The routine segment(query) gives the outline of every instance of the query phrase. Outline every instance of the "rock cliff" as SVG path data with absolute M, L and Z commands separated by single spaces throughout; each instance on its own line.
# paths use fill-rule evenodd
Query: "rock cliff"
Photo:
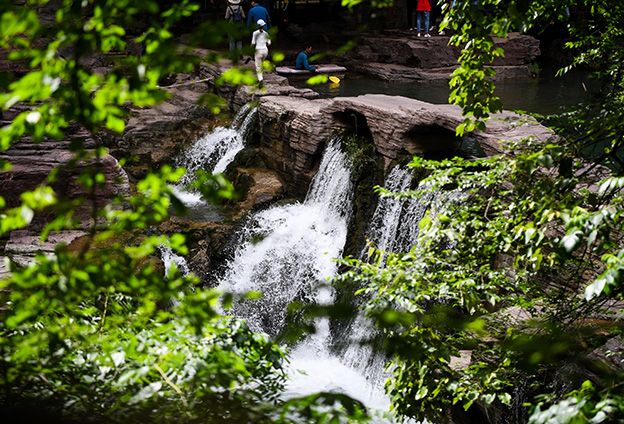
M 462 138 L 455 135 L 455 129 L 463 120 L 460 107 L 450 105 L 435 105 L 404 97 L 368 94 L 359 97 L 309 100 L 280 96 L 263 96 L 259 102 L 258 127 L 262 155 L 269 168 L 279 173 L 288 184 L 285 191 L 295 196 L 304 195 L 311 178 L 314 174 L 324 146 L 331 135 L 337 132 L 370 137 L 385 170 L 393 162 L 404 156 L 422 155 L 451 156 L 458 153 L 466 145 L 477 143 L 480 151 L 489 156 L 503 153 L 502 141 L 516 141 L 529 136 L 544 141 L 556 135 L 533 119 L 510 112 L 495 115 L 487 124 L 486 131 L 468 134 Z

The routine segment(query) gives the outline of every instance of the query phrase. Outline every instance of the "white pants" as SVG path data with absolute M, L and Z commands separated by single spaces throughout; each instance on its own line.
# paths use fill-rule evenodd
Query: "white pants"
M 260 48 L 255 50 L 255 53 L 254 58 L 257 76 L 257 78 L 259 82 L 263 81 L 262 66 L 262 62 L 267 58 L 268 54 L 268 49 L 266 48 Z

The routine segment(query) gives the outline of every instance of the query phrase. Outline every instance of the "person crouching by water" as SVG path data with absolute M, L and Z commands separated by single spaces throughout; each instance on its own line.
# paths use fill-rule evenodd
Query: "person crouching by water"
M 307 70 L 311 72 L 318 73 L 318 69 L 310 65 L 308 61 L 310 55 L 312 51 L 312 45 L 306 44 L 303 51 L 299 53 L 296 59 L 296 69 L 301 70 Z
M 259 87 L 263 87 L 263 78 L 262 67 L 263 61 L 268 57 L 268 46 L 270 46 L 271 42 L 269 38 L 268 32 L 264 30 L 266 24 L 264 20 L 260 19 L 257 22 L 258 29 L 253 32 L 251 44 L 255 47 L 255 53 L 254 58 L 258 82 Z

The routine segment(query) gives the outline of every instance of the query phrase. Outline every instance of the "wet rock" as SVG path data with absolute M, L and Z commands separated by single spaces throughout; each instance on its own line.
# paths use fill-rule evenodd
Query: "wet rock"
M 260 207 L 274 202 L 282 198 L 284 193 L 284 185 L 277 173 L 268 169 L 254 168 L 240 168 L 236 170 L 237 178 L 233 182 L 237 190 L 244 188 L 245 198 L 235 204 L 239 210 L 237 217 L 239 218 L 254 208 Z
M 214 286 L 217 281 L 218 268 L 224 263 L 232 252 L 227 246 L 237 227 L 228 223 L 202 223 L 182 217 L 171 217 L 170 219 L 160 224 L 158 228 L 159 232 L 165 234 L 179 233 L 185 235 L 190 252 L 185 257 L 191 272 L 198 277 L 202 286 Z

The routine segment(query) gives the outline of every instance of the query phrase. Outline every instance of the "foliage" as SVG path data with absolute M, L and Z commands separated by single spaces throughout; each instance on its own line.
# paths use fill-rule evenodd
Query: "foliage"
M 364 172 L 375 166 L 375 162 L 370 151 L 370 143 L 367 143 L 365 139 L 357 135 L 357 133 L 355 134 L 349 135 L 342 138 L 342 145 L 348 156 L 352 162 L 352 167 L 351 180 L 356 183 Z
M 568 189 L 583 182 L 576 172 L 583 165 L 580 161 L 566 171 L 560 164 L 567 164 L 563 149 L 556 145 L 529 145 L 513 156 L 467 161 L 456 159 L 437 162 L 416 159 L 411 165 L 433 171 L 422 183 L 428 188 L 408 195 L 422 196 L 425 191 L 439 192 L 428 214 L 420 223 L 419 244 L 407 253 L 375 253 L 369 264 L 349 259 L 345 262 L 356 269 L 339 277 L 366 286 L 361 292 L 369 301 L 365 307 L 367 315 L 374 318 L 386 337 L 386 347 L 395 359 L 391 369 L 395 377 L 386 384 L 398 414 L 418 418 L 443 419 L 454 404 L 468 408 L 477 401 L 489 406 L 496 401 L 509 406 L 515 388 L 552 372 L 562 362 L 573 363 L 592 351 L 605 337 L 590 324 L 602 307 L 602 301 L 586 299 L 574 293 L 585 288 L 587 272 L 597 274 L 600 264 L 595 259 L 615 248 L 607 236 L 621 229 L 621 202 L 610 203 L 611 213 L 587 216 L 594 225 L 584 231 L 595 235 L 581 243 L 582 235 L 571 241 L 579 227 L 571 224 L 594 195 L 588 192 L 582 195 Z M 456 365 L 456 361 L 468 353 L 470 364 Z M 565 225 L 572 229 L 563 233 Z
M 195 289 L 196 277 L 182 275 L 174 268 L 165 276 L 155 254 L 163 245 L 187 254 L 184 237 L 155 235 L 155 226 L 167 218 L 170 207 L 184 209 L 182 203 L 173 196 L 169 184 L 179 182 L 184 170 L 164 167 L 136 183 L 136 196 L 113 196 L 103 208 L 91 200 L 105 186 L 106 178 L 96 164 L 107 153 L 104 148 L 86 149 L 81 137 L 68 144 L 74 156 L 64 167 L 56 168 L 38 189 L 22 193 L 19 205 L 9 205 L 0 197 L 0 237 L 19 229 L 30 229 L 43 212 L 52 217 L 40 233 L 41 241 L 66 229 L 82 229 L 86 235 L 69 246 L 60 243 L 52 254 L 39 253 L 26 267 L 9 261 L 10 276 L 0 280 L 0 412 L 9 420 L 62 422 L 334 422 L 339 418 L 366 420 L 366 412 L 362 404 L 331 393 L 282 401 L 284 350 L 264 336 L 251 332 L 243 322 L 218 314 L 219 292 Z M 191 49 L 196 46 L 213 47 L 226 37 L 222 25 L 200 25 L 189 47 L 178 46 L 173 36 L 173 27 L 199 7 L 186 1 L 172 3 L 171 9 L 161 9 L 161 2 L 146 0 L 88 0 L 81 2 L 64 0 L 53 6 L 44 0 L 21 3 L 3 2 L 0 7 L 0 46 L 22 72 L 0 75 L 2 116 L 13 121 L 0 130 L 0 152 L 26 137 L 43 144 L 65 138 L 67 129 L 83 128 L 93 140 L 99 131 L 123 132 L 130 107 L 150 107 L 165 99 L 167 92 L 158 89 L 159 80 L 172 73 L 190 72 L 200 60 Z M 92 71 L 86 59 L 129 50 L 131 44 L 146 42 L 145 55 L 116 58 L 113 69 L 104 75 Z M 221 176 L 201 175 L 198 189 L 212 202 L 233 197 L 232 186 Z M 66 200 L 51 188 L 61 172 L 77 172 L 84 169 L 77 178 L 85 196 Z M 148 27 L 144 33 L 134 38 L 126 33 L 140 18 Z M 42 22 L 38 14 L 39 6 L 54 11 L 52 22 Z M 78 207 L 90 207 L 88 218 L 75 216 Z M 246 82 L 245 74 L 230 74 L 228 81 Z M 7 171 L 12 165 L 3 158 L 0 167 Z M 219 60 L 218 54 L 206 60 Z
M 457 134 L 486 129 L 488 120 L 503 107 L 495 92 L 493 61 L 505 52 L 494 47 L 494 37 L 506 37 L 511 33 L 561 20 L 567 25 L 576 59 L 563 73 L 575 66 L 590 65 L 600 89 L 587 103 L 559 116 L 539 117 L 554 130 L 551 140 L 539 141 L 530 138 L 516 145 L 505 141 L 506 155 L 487 159 L 430 161 L 415 157 L 412 166 L 430 171 L 419 192 L 409 191 L 397 196 L 422 197 L 424 190 L 438 193 L 420 227 L 419 243 L 408 252 L 379 252 L 373 249 L 367 262 L 349 259 L 342 262 L 352 270 L 337 278 L 336 284 L 355 283 L 364 299 L 369 299 L 363 309 L 385 335 L 385 348 L 394 358 L 387 369 L 393 374 L 386 387 L 399 417 L 445 421 L 459 408 L 475 410 L 475 403 L 486 408 L 496 422 L 496 410 L 514 411 L 516 421 L 547 422 L 621 422 L 622 399 L 621 347 L 611 353 L 612 366 L 596 359 L 595 349 L 604 350 L 606 340 L 621 344 L 622 283 L 624 250 L 621 241 L 623 222 L 621 150 L 623 77 L 622 28 L 624 9 L 619 1 L 550 0 L 521 2 L 486 0 L 476 2 L 459 0 L 446 16 L 442 27 L 453 29 L 452 44 L 462 47 L 460 63 L 452 78 L 451 102 L 461 106 L 466 119 L 457 129 Z M 565 10 L 569 5 L 577 15 L 570 19 Z M 594 377 L 593 385 L 584 382 L 589 374 Z M 526 401 L 525 409 L 510 404 Z

